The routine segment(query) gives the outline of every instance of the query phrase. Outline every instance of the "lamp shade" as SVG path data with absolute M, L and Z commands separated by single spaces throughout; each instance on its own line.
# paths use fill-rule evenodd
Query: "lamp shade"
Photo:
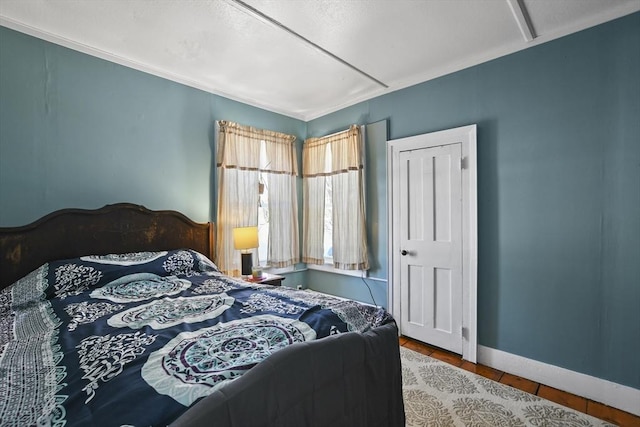
M 242 250 L 256 248 L 259 246 L 258 241 L 258 226 L 249 226 L 247 227 L 239 227 L 233 229 L 234 247 L 238 250 Z

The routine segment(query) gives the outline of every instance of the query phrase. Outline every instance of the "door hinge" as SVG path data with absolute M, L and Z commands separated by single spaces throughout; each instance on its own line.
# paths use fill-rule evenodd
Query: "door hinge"
M 460 160 L 460 168 L 461 170 L 466 169 L 466 159 L 465 157 L 461 157 Z

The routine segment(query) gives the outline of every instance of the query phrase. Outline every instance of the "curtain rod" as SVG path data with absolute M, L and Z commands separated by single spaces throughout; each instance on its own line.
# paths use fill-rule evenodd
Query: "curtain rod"
M 348 131 L 351 127 L 352 126 L 358 126 L 361 130 L 363 133 L 366 129 L 366 124 L 352 124 L 354 125 L 350 125 L 347 129 L 340 130 L 328 135 L 324 135 L 319 137 L 308 137 L 305 139 L 314 138 L 325 138 L 334 136 L 343 132 L 344 132 Z

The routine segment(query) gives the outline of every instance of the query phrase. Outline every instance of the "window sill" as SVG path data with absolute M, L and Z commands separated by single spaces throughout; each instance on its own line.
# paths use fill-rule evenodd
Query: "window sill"
M 314 270 L 326 272 L 335 274 L 339 274 L 349 276 L 362 278 L 366 278 L 368 275 L 368 270 L 345 270 L 336 268 L 329 264 L 318 265 L 316 264 L 307 264 L 307 268 L 310 270 Z
M 279 274 L 296 272 L 295 267 L 293 266 L 289 266 L 287 267 L 278 268 L 272 267 L 262 267 L 262 270 L 271 274 L 279 275 Z

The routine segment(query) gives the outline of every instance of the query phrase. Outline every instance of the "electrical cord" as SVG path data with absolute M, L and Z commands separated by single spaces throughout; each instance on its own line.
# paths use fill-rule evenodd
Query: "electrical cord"
M 378 304 L 376 302 L 371 289 L 369 285 L 365 279 L 364 274 L 363 272 L 363 276 L 362 274 L 361 279 L 365 285 L 366 285 L 372 299 L 373 303 L 377 308 L 378 306 Z

